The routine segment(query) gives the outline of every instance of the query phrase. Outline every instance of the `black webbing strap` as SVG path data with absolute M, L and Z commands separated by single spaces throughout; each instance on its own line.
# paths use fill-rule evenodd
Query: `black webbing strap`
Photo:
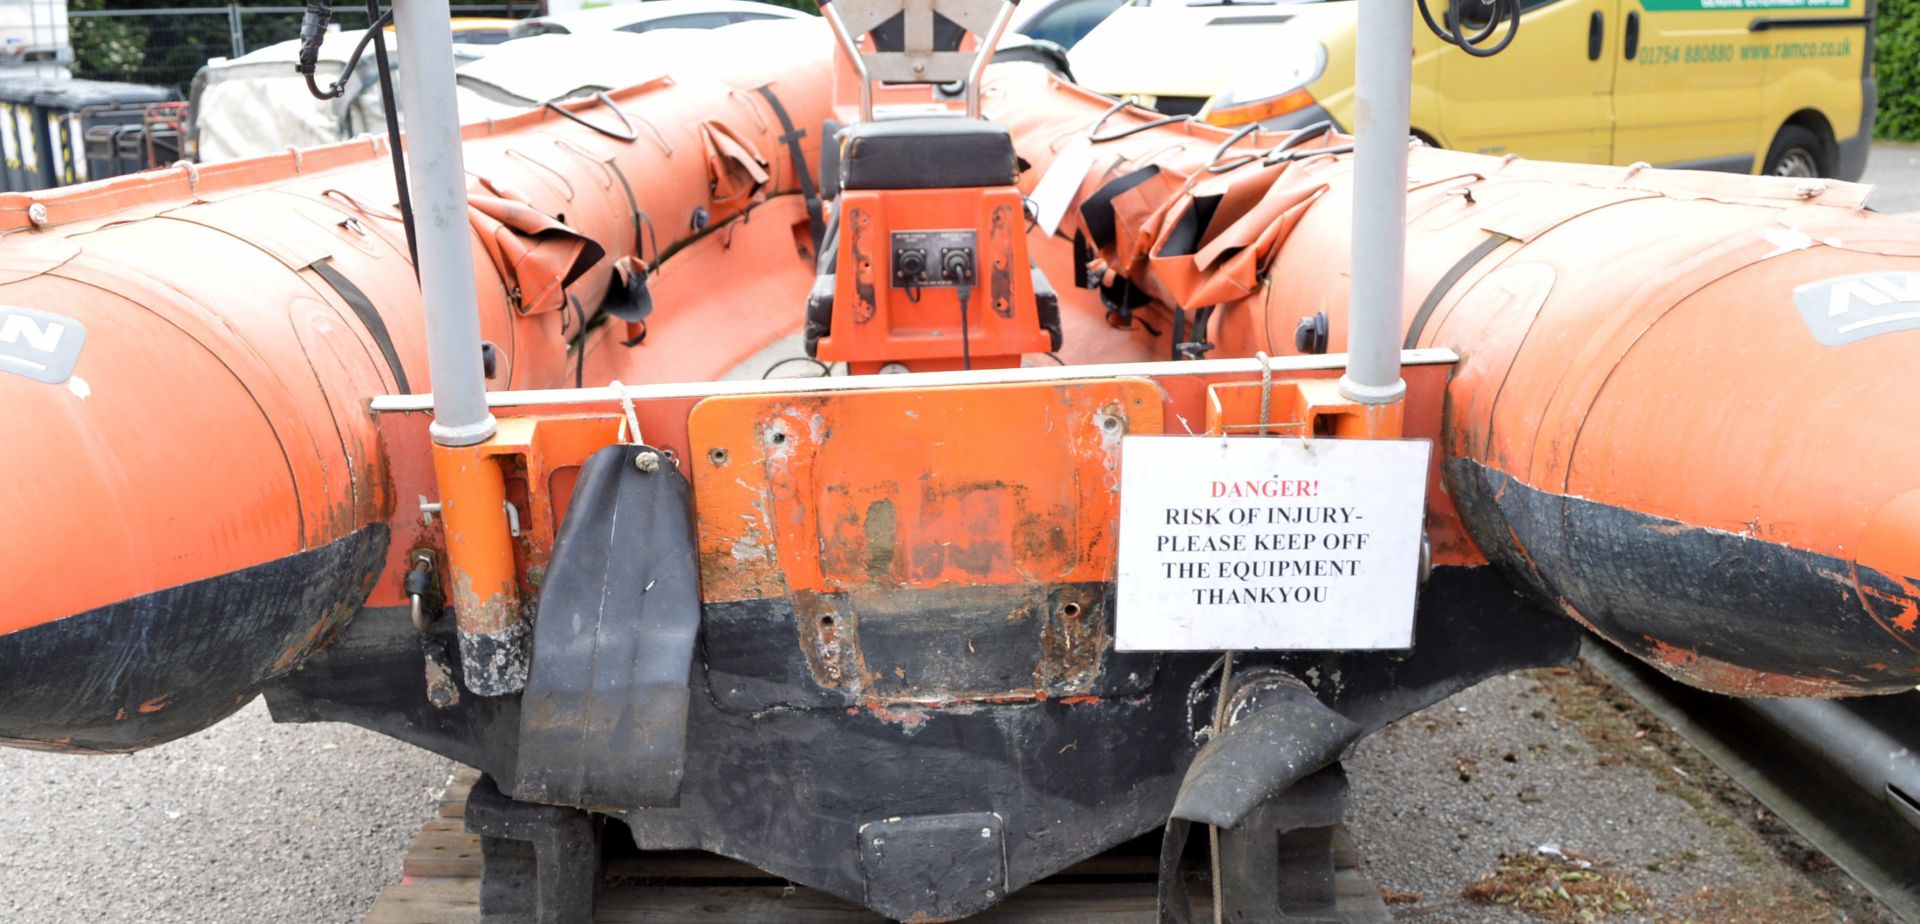
M 1514 239 L 1506 235 L 1492 232 L 1490 237 L 1466 254 L 1449 269 L 1430 291 L 1411 321 L 1403 345 L 1403 349 L 1414 350 L 1427 322 L 1447 292 L 1474 266 L 1499 246 Z
M 1084 225 L 1092 241 L 1097 248 L 1108 248 L 1114 245 L 1116 237 L 1116 218 L 1112 202 L 1119 195 L 1138 186 L 1159 173 L 1158 166 L 1150 166 L 1114 179 L 1101 186 L 1082 203 L 1080 210 Z
M 611 170 L 622 186 L 630 207 L 634 237 L 634 256 L 646 266 L 646 258 L 642 238 L 642 226 L 644 222 L 653 247 L 655 266 L 662 256 L 650 217 L 639 207 L 635 193 L 616 160 L 610 159 L 604 162 Z
M 768 102 L 784 132 L 778 139 L 787 144 L 810 220 L 812 242 L 815 254 L 819 252 L 825 228 L 825 221 L 823 207 L 800 142 L 806 135 L 806 131 L 795 126 L 788 113 L 770 85 L 764 85 L 756 89 Z M 823 138 L 821 144 L 826 144 L 831 140 Z
M 393 375 L 400 394 L 411 394 L 408 379 L 383 319 L 365 293 L 333 266 L 328 259 L 321 259 L 308 266 L 327 282 L 349 306 L 375 341 Z

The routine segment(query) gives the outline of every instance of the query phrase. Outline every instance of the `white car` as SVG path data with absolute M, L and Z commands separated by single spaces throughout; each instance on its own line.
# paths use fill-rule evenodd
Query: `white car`
M 540 35 L 616 31 L 641 33 L 664 29 L 711 29 L 740 22 L 810 18 L 811 14 L 785 7 L 748 0 L 649 0 L 521 20 L 511 31 L 510 40 Z
M 1116 97 L 1133 97 L 1143 104 L 1169 115 L 1202 115 L 1217 124 L 1238 124 L 1249 119 L 1228 119 L 1250 103 L 1273 98 L 1318 79 L 1326 65 L 1326 50 L 1313 40 L 1316 22 L 1352 23 L 1357 0 L 1291 0 L 1259 3 L 1175 2 L 1123 6 L 1113 11 L 1067 53 L 1076 81 L 1085 88 Z
M 1312 0 L 1025 0 L 1014 12 L 1014 19 L 1006 31 L 1051 42 L 1069 50 L 1121 8 L 1184 6 L 1222 13 L 1247 13 L 1255 16 L 1259 9 Z M 1206 40 L 1201 40 L 1193 47 L 1200 52 L 1206 51 Z M 1178 50 L 1173 42 L 1164 42 L 1164 50 Z
M 1017 6 L 1009 26 L 1009 32 L 1024 35 L 1034 39 L 1049 41 L 1069 50 L 1117 9 L 1126 4 L 1128 0 L 1027 0 Z

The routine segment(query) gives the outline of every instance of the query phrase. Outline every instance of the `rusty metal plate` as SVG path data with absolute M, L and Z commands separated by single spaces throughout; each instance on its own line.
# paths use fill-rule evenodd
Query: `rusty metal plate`
M 688 419 L 710 667 L 739 681 L 715 685 L 717 695 L 741 707 L 1107 695 L 1135 686 L 1152 673 L 1135 665 L 1109 683 L 1112 623 L 1105 588 L 1112 581 L 1121 438 L 1128 433 L 1162 433 L 1162 396 L 1151 379 L 1113 379 L 943 388 L 714 397 L 699 403 Z

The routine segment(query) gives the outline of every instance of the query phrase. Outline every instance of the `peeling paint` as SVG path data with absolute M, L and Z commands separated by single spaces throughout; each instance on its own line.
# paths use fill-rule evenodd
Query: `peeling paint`
M 747 533 L 736 539 L 731 548 L 731 556 L 736 561 L 742 562 L 767 560 L 769 556 L 766 550 L 759 543 L 759 533 L 750 529 Z
M 909 730 L 917 730 L 928 721 L 927 710 L 914 708 L 899 708 L 871 705 L 866 708 L 869 714 L 888 724 L 896 725 Z
M 1647 636 L 1646 641 L 1652 646 L 1649 656 L 1661 665 L 1677 669 L 1685 669 L 1697 663 L 1700 659 L 1698 652 L 1687 648 L 1672 645 Z

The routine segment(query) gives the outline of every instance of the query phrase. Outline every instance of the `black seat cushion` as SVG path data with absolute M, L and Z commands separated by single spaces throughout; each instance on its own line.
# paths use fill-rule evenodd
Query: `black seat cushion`
M 987 187 L 1012 185 L 1016 178 L 1016 156 L 1009 132 L 1003 125 L 983 120 L 944 116 L 925 116 L 856 123 L 841 130 L 841 184 L 844 189 L 867 190 Z

